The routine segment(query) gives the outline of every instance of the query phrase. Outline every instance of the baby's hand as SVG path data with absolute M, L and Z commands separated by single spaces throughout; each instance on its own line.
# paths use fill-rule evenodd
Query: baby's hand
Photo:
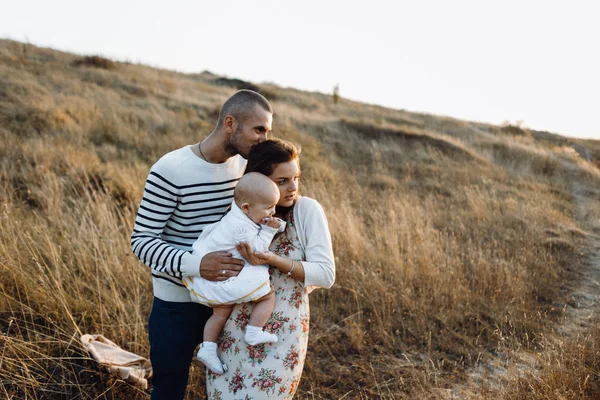
M 264 218 L 262 222 L 266 225 L 272 228 L 278 229 L 281 225 L 280 221 L 276 218 L 272 217 L 268 218 Z

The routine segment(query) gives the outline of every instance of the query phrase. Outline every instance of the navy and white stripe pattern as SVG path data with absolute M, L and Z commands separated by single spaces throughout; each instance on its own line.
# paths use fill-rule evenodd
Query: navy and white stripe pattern
M 211 181 L 205 176 L 202 183 L 179 185 L 152 169 L 146 182 L 143 198 L 138 211 L 131 240 L 132 251 L 143 263 L 152 268 L 154 278 L 165 279 L 176 285 L 181 285 L 182 272 L 181 268 L 182 258 L 185 253 L 191 251 L 192 246 L 205 227 L 221 219 L 232 202 L 234 189 L 241 176 L 233 179 Z

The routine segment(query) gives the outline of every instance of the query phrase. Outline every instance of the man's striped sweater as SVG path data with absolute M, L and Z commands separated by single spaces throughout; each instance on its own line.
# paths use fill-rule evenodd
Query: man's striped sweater
M 131 245 L 134 253 L 143 263 L 152 268 L 154 295 L 162 300 L 180 302 L 191 301 L 190 293 L 183 285 L 181 279 L 185 276 L 199 276 L 200 258 L 191 255 L 192 245 L 206 226 L 220 220 L 233 200 L 233 191 L 245 168 L 246 160 L 237 155 L 220 164 L 210 164 L 194 154 L 190 145 L 164 155 L 152 168 L 146 182 L 143 198 L 140 205 L 131 239 Z

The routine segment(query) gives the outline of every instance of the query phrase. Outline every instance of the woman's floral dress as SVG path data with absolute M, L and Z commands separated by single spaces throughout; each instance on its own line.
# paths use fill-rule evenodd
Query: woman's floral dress
M 291 399 L 294 395 L 299 383 L 306 355 L 309 329 L 309 307 L 308 296 L 302 283 L 281 272 L 275 268 L 270 268 L 271 282 L 276 295 L 275 308 L 264 330 L 278 335 L 278 343 L 249 346 L 244 340 L 245 329 L 252 309 L 252 304 L 236 305 L 219 337 L 218 346 L 218 353 L 223 363 L 228 366 L 228 371 L 221 375 L 216 375 L 208 370 L 207 377 L 207 389 L 208 399 L 217 400 L 228 400 Z M 286 230 L 276 235 L 269 249 L 278 255 L 294 260 L 304 260 L 305 256 L 297 237 L 293 216 L 293 209 L 286 216 Z

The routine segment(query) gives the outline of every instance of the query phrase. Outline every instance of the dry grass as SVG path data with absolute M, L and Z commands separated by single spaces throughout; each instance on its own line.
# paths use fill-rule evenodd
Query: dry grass
M 468 379 L 467 371 L 483 359 L 522 349 L 537 351 L 556 388 L 571 383 L 561 371 L 565 354 L 574 354 L 568 369 L 597 377 L 597 332 L 588 332 L 562 346 L 546 340 L 554 325 L 561 320 L 569 287 L 576 281 L 578 260 L 589 228 L 577 220 L 564 161 L 576 163 L 579 179 L 597 186 L 600 176 L 595 162 L 582 160 L 564 148 L 571 143 L 538 140 L 539 133 L 498 133 L 501 128 L 359 104 L 342 99 L 335 106 L 328 96 L 263 85 L 274 97 L 276 135 L 302 143 L 303 192 L 318 199 L 326 209 L 333 235 L 338 271 L 337 284 L 330 290 L 311 294 L 312 329 L 307 364 L 298 397 L 310 399 L 353 398 L 443 398 L 446 389 Z M 81 333 L 102 333 L 128 350 L 147 356 L 146 322 L 152 302 L 150 274 L 129 251 L 129 235 L 148 169 L 160 155 L 208 135 L 221 103 L 236 89 L 216 84 L 214 74 L 185 75 L 122 63 L 111 69 L 72 65 L 82 57 L 0 40 L 0 199 L 2 227 L 0 234 L 0 329 L 0 393 L 13 398 L 147 398 L 146 394 L 109 377 L 90 360 L 77 341 Z M 526 389 L 540 378 L 533 375 L 502 391 L 506 398 L 526 398 Z M 203 369 L 194 365 L 188 398 L 202 398 Z M 600 393 L 588 380 L 581 388 L 594 396 Z M 598 219 L 599 209 L 591 207 L 586 215 Z M 599 159 L 597 148 L 590 147 L 593 161 Z
M 600 359 L 600 332 L 596 327 L 593 332 L 566 342 L 558 341 L 552 341 L 544 344 L 544 351 L 538 362 L 541 367 L 541 372 L 539 376 L 528 374 L 516 380 L 503 395 L 502 398 L 535 399 L 588 399 L 597 398 L 600 391 L 600 377 L 599 373 Z

